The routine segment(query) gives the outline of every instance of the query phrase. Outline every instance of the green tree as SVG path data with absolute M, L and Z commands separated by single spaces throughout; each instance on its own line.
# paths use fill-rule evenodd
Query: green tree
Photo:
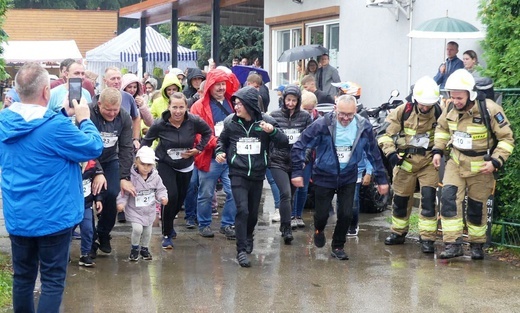
M 486 37 L 482 42 L 482 46 L 484 50 L 484 57 L 487 63 L 486 75 L 494 79 L 496 86 L 502 88 L 516 87 L 520 86 L 520 1 L 516 0 L 498 0 L 488 1 L 482 0 L 479 13 L 483 23 L 487 27 Z
M 486 37 L 482 42 L 487 68 L 484 73 L 495 81 L 495 88 L 520 88 L 520 0 L 497 0 L 487 1 L 483 0 L 480 5 L 479 15 L 487 30 Z M 518 104 L 520 96 L 505 92 L 503 106 L 510 123 L 517 141 L 517 146 L 505 164 L 505 168 L 499 171 L 500 175 L 496 187 L 496 201 L 497 215 L 502 219 L 509 219 L 520 221 L 520 199 L 517 194 L 520 189 L 520 182 L 518 178 L 520 174 L 520 150 L 518 146 L 518 140 L 520 136 L 520 108 Z
M 1 44 L 4 42 L 7 42 L 7 38 L 8 38 L 7 34 L 2 30 L 3 28 L 3 24 L 5 20 L 5 15 L 7 11 L 12 5 L 12 1 L 10 0 L 1 0 L 0 3 L 0 58 L 0 80 L 4 80 L 8 78 L 9 74 L 6 72 L 5 67 L 6 64 L 4 58 L 2 57 L 4 50 Z

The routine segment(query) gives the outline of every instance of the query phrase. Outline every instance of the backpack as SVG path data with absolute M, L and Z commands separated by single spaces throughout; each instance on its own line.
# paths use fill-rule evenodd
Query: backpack
M 408 119 L 412 112 L 415 104 L 411 102 L 407 102 L 401 118 L 401 130 L 405 129 L 404 128 L 404 121 L 406 121 Z M 434 104 L 435 116 L 436 121 L 440 116 L 442 112 L 442 110 L 439 104 L 437 103 Z

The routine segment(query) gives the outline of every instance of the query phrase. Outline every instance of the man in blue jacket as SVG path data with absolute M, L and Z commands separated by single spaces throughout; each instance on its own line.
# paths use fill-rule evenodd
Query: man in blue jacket
M 379 193 L 386 194 L 389 188 L 387 177 L 371 124 L 364 118 L 356 114 L 356 99 L 348 94 L 339 97 L 334 111 L 317 120 L 301 133 L 299 139 L 293 146 L 291 154 L 293 169 L 291 181 L 295 187 L 303 187 L 303 172 L 305 156 L 305 151 L 309 148 L 315 149 L 316 157 L 313 172 L 313 181 L 315 185 L 315 209 L 314 222 L 315 226 L 314 243 L 319 248 L 323 247 L 326 241 L 324 231 L 329 215 L 330 204 L 335 193 L 337 194 L 337 223 L 333 234 L 331 256 L 341 260 L 349 260 L 344 250 L 348 227 L 352 218 L 355 187 L 358 174 L 358 164 L 363 158 L 364 150 L 369 161 L 374 167 L 373 172 Z
M 58 312 L 64 290 L 72 228 L 82 220 L 84 213 L 82 179 L 80 163 L 97 158 L 103 150 L 103 143 L 98 131 L 90 119 L 89 107 L 83 98 L 79 104 L 74 100 L 73 108 L 69 108 L 68 100 L 64 100 L 64 108 L 58 112 L 46 109 L 51 95 L 48 72 L 36 63 L 26 63 L 18 72 L 15 79 L 17 91 L 21 101 L 13 103 L 9 108 L 0 112 L 0 163 L 2 179 L 3 207 L 6 227 L 11 241 L 13 268 L 13 304 L 14 312 L 34 312 L 34 297 L 33 292 L 39 268 L 42 285 L 37 312 Z M 75 115 L 78 126 L 74 125 L 68 116 Z

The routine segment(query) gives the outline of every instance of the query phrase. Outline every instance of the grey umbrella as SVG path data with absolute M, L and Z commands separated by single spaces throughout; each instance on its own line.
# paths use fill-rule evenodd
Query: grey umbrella
M 310 45 L 304 45 L 295 47 L 284 51 L 278 59 L 279 62 L 288 62 L 305 59 L 322 55 L 328 53 L 328 49 L 320 45 L 314 44 Z

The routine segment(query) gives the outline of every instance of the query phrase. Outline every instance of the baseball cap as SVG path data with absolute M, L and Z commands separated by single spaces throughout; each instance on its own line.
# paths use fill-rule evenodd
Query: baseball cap
M 156 161 L 155 154 L 155 153 L 153 149 L 147 146 L 142 146 L 138 151 L 136 155 L 136 158 L 139 158 L 142 163 L 147 164 L 155 164 L 155 159 Z

